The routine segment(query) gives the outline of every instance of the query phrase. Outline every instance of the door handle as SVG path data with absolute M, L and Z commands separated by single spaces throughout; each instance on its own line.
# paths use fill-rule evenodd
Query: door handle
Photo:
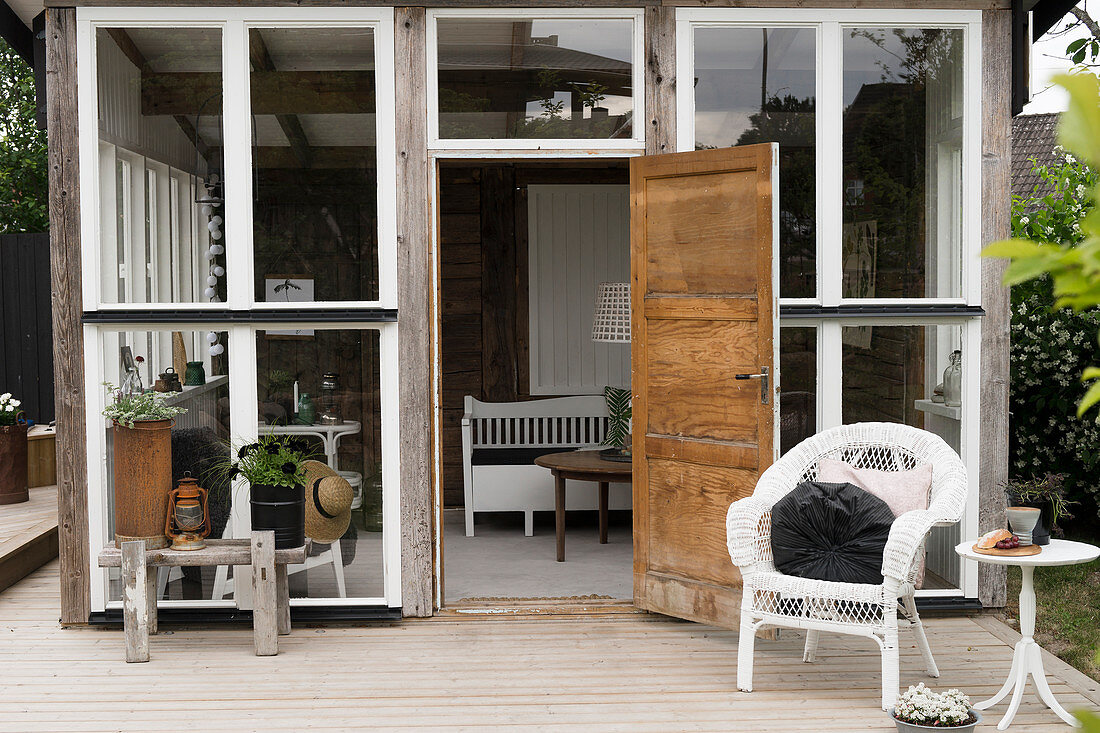
M 753 374 L 745 373 L 735 374 L 735 380 L 761 379 L 761 404 L 769 404 L 769 367 L 765 366 L 761 368 L 760 373 Z

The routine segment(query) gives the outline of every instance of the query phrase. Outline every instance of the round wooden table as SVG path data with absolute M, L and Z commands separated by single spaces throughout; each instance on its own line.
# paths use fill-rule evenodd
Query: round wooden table
M 599 540 L 601 544 L 607 544 L 609 483 L 632 483 L 632 463 L 606 460 L 600 457 L 598 450 L 585 450 L 542 455 L 534 460 L 535 464 L 550 470 L 555 480 L 555 508 L 557 551 L 557 562 L 565 561 L 565 507 L 566 501 L 565 488 L 567 479 L 597 483 L 599 488 Z

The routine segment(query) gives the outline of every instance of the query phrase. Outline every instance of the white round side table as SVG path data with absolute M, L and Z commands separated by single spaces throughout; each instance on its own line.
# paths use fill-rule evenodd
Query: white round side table
M 1038 554 L 1019 557 L 983 555 L 972 550 L 975 539 L 961 543 L 954 548 L 957 554 L 968 559 L 991 564 L 1021 566 L 1022 580 L 1019 602 L 1020 608 L 1020 631 L 1023 638 L 1015 645 L 1010 673 L 1002 688 L 990 699 L 974 704 L 974 708 L 983 710 L 997 704 L 1012 691 L 1012 697 L 1007 711 L 997 726 L 998 730 L 1007 730 L 1019 708 L 1028 677 L 1032 677 L 1041 700 L 1065 722 L 1073 726 L 1081 725 L 1055 699 L 1047 682 L 1042 660 L 1041 648 L 1033 639 L 1036 611 L 1036 600 L 1033 581 L 1035 567 L 1071 565 L 1089 562 L 1100 557 L 1100 548 L 1086 543 L 1052 539 Z

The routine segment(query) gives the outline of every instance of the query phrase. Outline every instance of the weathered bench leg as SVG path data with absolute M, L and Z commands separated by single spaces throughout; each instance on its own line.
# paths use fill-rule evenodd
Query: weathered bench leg
M 253 531 L 251 535 L 251 546 L 253 598 L 254 647 L 256 656 L 275 656 L 278 651 L 277 626 L 277 588 L 275 567 L 274 532 L 270 531 Z
M 141 541 L 128 541 L 122 543 L 122 559 L 121 572 L 123 587 L 123 616 L 127 663 L 145 662 L 149 660 L 149 617 L 147 570 L 145 562 L 145 543 Z
M 278 634 L 283 635 L 291 634 L 291 621 L 289 601 L 289 589 L 287 568 L 285 564 L 276 565 L 276 582 L 277 600 L 278 610 L 277 617 Z
M 158 633 L 158 609 L 159 587 L 158 568 L 146 567 L 146 588 L 147 622 L 149 633 L 154 635 Z M 165 568 L 167 571 L 171 568 Z

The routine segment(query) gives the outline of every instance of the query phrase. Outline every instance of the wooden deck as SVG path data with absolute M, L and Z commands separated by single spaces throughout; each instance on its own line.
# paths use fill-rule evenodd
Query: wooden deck
M 0 592 L 58 555 L 57 518 L 57 493 L 55 485 L 29 489 L 30 501 L 14 504 L 0 505 Z
M 212 731 L 398 728 L 457 730 L 526 725 L 558 730 L 891 731 L 894 727 L 877 708 L 879 658 L 873 642 L 824 635 L 816 665 L 802 664 L 800 638 L 757 642 L 756 692 L 745 694 L 735 690 L 736 633 L 652 616 L 627 616 L 483 620 L 447 618 L 349 628 L 300 628 L 281 640 L 279 657 L 254 657 L 250 628 L 173 629 L 152 638 L 150 663 L 125 665 L 121 631 L 92 628 L 61 628 L 58 624 L 58 575 L 55 561 L 0 595 L 0 731 L 176 731 L 184 727 Z M 1014 632 L 989 618 L 929 619 L 931 643 L 944 674 L 936 686 L 959 686 L 977 699 L 993 694 L 1007 672 Z M 1068 708 L 1096 707 L 1100 686 L 1049 656 L 1053 691 Z M 1017 733 L 1068 730 L 1030 692 L 1011 730 Z M 904 684 L 925 680 L 916 650 L 906 645 L 901 659 Z M 993 731 L 1004 705 L 994 709 L 980 730 Z

